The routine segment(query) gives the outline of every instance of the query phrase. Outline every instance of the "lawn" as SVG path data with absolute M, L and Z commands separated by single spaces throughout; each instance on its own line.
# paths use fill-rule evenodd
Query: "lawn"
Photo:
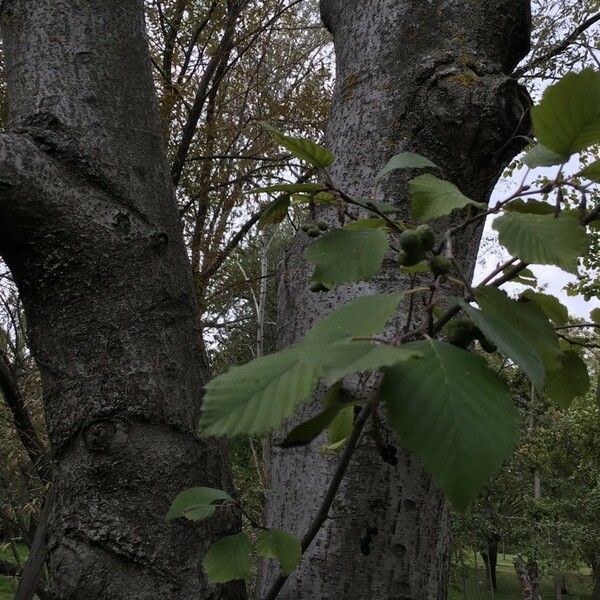
M 16 581 L 12 578 L 0 577 L 0 600 L 12 600 L 16 589 Z M 13 553 L 8 545 L 0 542 L 0 559 L 12 562 L 15 562 Z M 23 544 L 17 544 L 17 551 L 22 561 L 27 559 L 27 547 Z
M 467 566 L 467 594 L 463 592 L 462 577 L 460 572 L 454 572 L 448 600 L 491 600 L 492 596 L 487 586 L 487 582 L 481 562 L 478 571 L 472 566 Z M 498 589 L 494 600 L 517 600 L 521 597 L 518 583 L 512 563 L 512 556 L 506 555 L 505 559 L 499 555 L 497 574 Z M 583 570 L 579 573 L 572 573 L 567 576 L 567 587 L 569 600 L 589 600 L 592 589 L 592 579 L 588 570 Z M 553 598 L 553 584 L 551 576 L 543 579 L 542 596 L 544 600 Z

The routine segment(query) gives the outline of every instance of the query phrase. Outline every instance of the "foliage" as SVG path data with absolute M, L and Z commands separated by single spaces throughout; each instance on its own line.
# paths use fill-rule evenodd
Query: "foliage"
M 576 353 L 588 346 L 555 324 L 567 318 L 557 300 L 537 292 L 513 300 L 498 288 L 525 272 L 529 264 L 549 264 L 575 272 L 580 255 L 588 248 L 589 226 L 600 217 L 595 209 L 588 210 L 585 201 L 587 186 L 559 172 L 539 190 L 525 185 L 492 208 L 474 203 L 451 183 L 431 174 L 419 175 L 409 183 L 413 220 L 398 221 L 393 206 L 384 210 L 374 199 L 355 199 L 332 183 L 326 168 L 335 158 L 319 144 L 271 131 L 277 140 L 296 156 L 318 168 L 331 205 L 350 214 L 357 223 L 378 218 L 386 227 L 332 228 L 332 223 L 306 230 L 307 238 L 318 238 L 308 247 L 307 258 L 316 265 L 313 293 L 330 294 L 341 284 L 374 278 L 383 261 L 397 259 L 400 269 L 422 264 L 419 270 L 430 273 L 427 285 L 406 290 L 405 295 L 422 297 L 426 315 L 425 323 L 408 323 L 402 335 L 385 336 L 385 327 L 402 298 L 392 295 L 368 296 L 353 300 L 315 324 L 301 344 L 229 370 L 208 385 L 199 427 L 201 435 L 233 435 L 269 432 L 294 412 L 296 405 L 310 398 L 320 380 L 329 386 L 356 372 L 379 372 L 370 394 L 352 400 L 360 406 L 353 426 L 335 443 L 350 457 L 355 441 L 381 402 L 386 408 L 390 425 L 426 468 L 457 509 L 464 510 L 511 453 L 519 433 L 518 420 L 506 386 L 497 372 L 472 353 L 475 339 L 486 352 L 500 352 L 561 406 L 567 406 L 575 396 L 587 393 L 586 365 Z M 547 90 L 533 114 L 537 136 L 545 148 L 570 160 L 572 154 L 600 142 L 600 73 L 587 70 L 568 76 Z M 501 242 L 513 257 L 497 268 L 473 291 L 452 254 L 452 238 L 469 224 L 493 214 Z M 288 446 L 310 442 L 339 416 L 329 405 L 323 413 L 294 429 L 286 441 Z M 393 158 L 379 175 L 403 168 L 436 168 L 425 159 L 412 154 Z M 437 243 L 433 229 L 423 222 L 452 214 L 462 216 L 462 222 L 446 230 Z M 249 553 L 247 538 L 233 537 L 224 544 L 229 555 Z M 564 189 L 578 189 L 581 200 L 576 214 L 564 200 Z M 447 281 L 463 285 L 459 298 L 448 293 Z M 581 113 L 579 118 L 563 119 L 574 105 Z M 219 580 L 227 574 L 215 565 L 210 563 Z M 443 329 L 448 342 L 433 340 Z M 322 193 L 316 188 L 308 188 L 309 193 Z

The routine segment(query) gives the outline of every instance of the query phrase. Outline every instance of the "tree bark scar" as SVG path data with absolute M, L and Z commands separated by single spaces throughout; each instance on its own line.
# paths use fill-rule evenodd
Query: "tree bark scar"
M 98 454 L 113 454 L 123 447 L 127 440 L 128 432 L 125 423 L 119 420 L 109 419 L 101 419 L 93 422 L 85 427 L 83 431 L 83 438 L 86 449 L 91 453 Z

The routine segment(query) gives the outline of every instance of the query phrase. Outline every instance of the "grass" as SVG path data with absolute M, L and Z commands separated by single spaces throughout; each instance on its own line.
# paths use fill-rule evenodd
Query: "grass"
M 4 577 L 0 577 L 0 600 L 13 600 L 14 594 L 16 590 L 16 581 L 14 578 Z M 0 543 L 0 559 L 11 562 L 16 562 L 10 546 L 5 543 Z M 22 562 L 27 559 L 27 548 L 24 544 L 18 543 L 16 545 L 18 554 Z
M 450 590 L 448 600 L 491 600 L 492 596 L 487 586 L 487 581 L 482 563 L 480 561 L 478 571 L 472 564 L 467 566 L 467 594 L 463 590 L 461 571 L 456 571 L 452 573 Z M 498 560 L 497 577 L 498 589 L 495 595 L 495 600 L 519 600 L 521 596 L 519 587 L 512 561 L 513 556 L 507 555 L 505 559 L 501 554 Z M 583 569 L 578 573 L 571 573 L 566 576 L 569 600 L 589 600 L 592 589 L 592 579 L 588 570 Z M 541 598 L 553 598 L 554 590 L 551 576 L 545 576 L 542 582 Z

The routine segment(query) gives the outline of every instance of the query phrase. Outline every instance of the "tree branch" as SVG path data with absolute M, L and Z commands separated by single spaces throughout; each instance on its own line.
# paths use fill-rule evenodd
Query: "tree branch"
M 528 63 L 518 68 L 512 73 L 512 77 L 516 79 L 524 75 L 533 68 L 542 64 L 550 60 L 564 51 L 583 33 L 593 25 L 600 20 L 600 13 L 597 13 L 587 19 L 577 27 L 561 42 L 555 45 L 547 52 L 532 60 Z

